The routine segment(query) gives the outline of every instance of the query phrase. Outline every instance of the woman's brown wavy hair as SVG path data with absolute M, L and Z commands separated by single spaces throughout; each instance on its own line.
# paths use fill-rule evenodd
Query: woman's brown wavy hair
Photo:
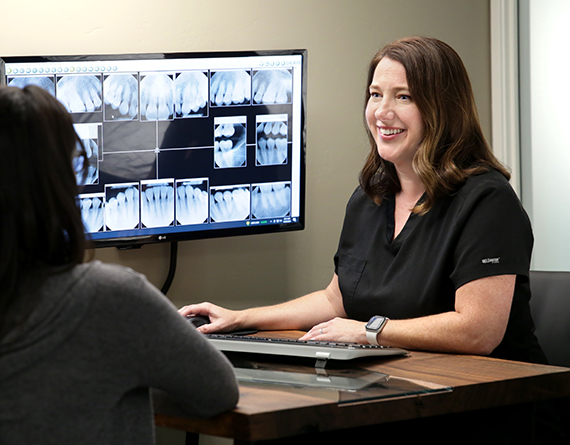
M 480 174 L 494 167 L 510 180 L 510 174 L 492 152 L 482 132 L 469 77 L 460 57 L 450 46 L 434 38 L 414 36 L 400 39 L 387 45 L 375 55 L 370 64 L 368 74 L 365 107 L 370 97 L 368 87 L 372 82 L 375 69 L 382 58 L 386 57 L 403 65 L 405 69 L 410 93 L 424 120 L 425 132 L 423 140 L 413 159 L 413 167 L 426 189 L 425 197 L 413 211 L 417 213 L 424 213 L 430 210 L 438 197 L 451 194 L 472 175 Z M 366 125 L 371 147 L 369 155 L 360 175 L 360 183 L 366 194 L 379 204 L 385 195 L 399 193 L 401 187 L 394 165 L 379 156 L 373 136 Z

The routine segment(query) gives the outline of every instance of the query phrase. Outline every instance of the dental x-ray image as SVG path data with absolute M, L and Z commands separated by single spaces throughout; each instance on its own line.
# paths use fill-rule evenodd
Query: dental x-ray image
M 47 91 L 55 97 L 55 87 L 54 78 L 51 76 L 27 76 L 25 77 L 9 78 L 7 83 L 9 87 L 10 86 L 22 88 L 29 85 L 35 85 Z
M 246 149 L 246 117 L 232 117 L 230 118 L 216 118 L 214 122 L 214 160 L 215 168 L 221 168 L 242 167 L 246 165 L 247 150 Z
M 250 214 L 250 185 L 242 185 L 240 186 L 217 187 L 211 189 L 210 207 L 211 217 L 213 222 L 218 222 L 242 220 L 248 219 Z
M 98 144 L 96 139 L 82 139 L 82 143 L 86 154 L 88 165 L 86 176 L 84 173 L 84 158 L 79 156 L 75 157 L 73 160 L 73 166 L 76 173 L 76 177 L 78 185 L 82 186 L 86 185 L 97 184 L 99 176 L 98 163 Z
M 57 84 L 56 97 L 67 109 L 71 113 L 80 113 L 100 111 L 102 104 L 102 84 L 100 75 L 92 75 L 80 74 L 78 75 L 66 75 L 58 77 Z
M 173 118 L 174 112 L 174 88 L 173 75 L 162 73 L 148 73 L 141 74 L 140 91 L 141 120 L 169 120 Z
M 73 160 L 73 164 L 76 174 L 77 184 L 82 187 L 86 186 L 99 184 L 99 162 L 101 158 L 100 140 L 101 138 L 101 124 L 97 123 L 84 124 L 74 124 L 74 128 L 83 145 L 85 151 L 86 159 L 82 156 L 75 156 Z M 88 164 L 87 175 L 83 173 L 85 160 Z M 82 152 L 79 145 L 76 153 Z
M 208 101 L 208 80 L 207 73 L 202 71 L 185 71 L 177 74 L 174 85 L 174 100 L 176 115 L 177 118 L 194 117 L 199 117 L 207 114 L 206 108 Z
M 140 215 L 139 208 L 139 183 L 119 184 L 115 185 L 111 184 L 105 186 L 105 223 L 108 230 L 126 230 L 139 228 Z
M 287 163 L 288 153 L 288 139 L 287 141 L 288 132 L 286 116 L 276 115 L 269 115 L 265 116 L 258 116 L 256 136 L 257 140 L 256 149 L 256 165 L 278 165 Z
M 217 71 L 213 73 L 211 79 L 210 98 L 212 106 L 221 106 L 240 105 L 250 103 L 251 99 L 251 78 L 249 70 L 227 70 L 223 71 Z
M 126 73 L 114 73 L 105 76 L 103 81 L 105 121 L 126 120 L 138 119 L 138 100 L 139 96 L 138 87 L 138 75 Z
M 254 71 L 253 80 L 253 100 L 255 104 L 277 104 L 288 103 L 291 101 L 292 87 L 292 75 L 290 70 L 286 69 L 263 69 L 265 70 Z
M 208 218 L 208 181 L 205 177 L 204 179 L 196 179 L 180 180 L 176 181 L 176 217 L 177 225 L 182 225 L 199 224 L 207 222 Z
M 104 193 L 98 193 L 96 194 L 87 194 L 79 195 L 80 206 L 82 218 L 85 229 L 86 232 L 91 233 L 99 232 L 104 230 Z
M 252 194 L 252 216 L 254 219 L 275 218 L 290 216 L 291 206 L 291 187 L 289 182 L 277 182 L 276 183 L 254 184 Z
M 141 222 L 143 227 L 164 227 L 174 225 L 174 211 L 175 205 L 174 180 L 151 180 L 149 181 L 141 181 Z

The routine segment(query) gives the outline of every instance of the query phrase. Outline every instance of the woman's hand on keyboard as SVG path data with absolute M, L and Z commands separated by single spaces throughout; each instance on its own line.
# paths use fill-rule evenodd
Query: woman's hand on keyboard
M 354 320 L 337 317 L 327 321 L 316 325 L 307 332 L 304 336 L 299 339 L 304 340 L 333 341 L 340 342 L 350 342 L 364 344 L 368 344 L 366 337 L 365 325 L 366 323 Z

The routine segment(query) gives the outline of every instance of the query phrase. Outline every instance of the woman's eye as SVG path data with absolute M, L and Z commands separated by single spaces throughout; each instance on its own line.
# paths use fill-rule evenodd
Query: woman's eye
M 407 101 L 411 101 L 411 96 L 407 95 L 399 95 L 400 100 Z

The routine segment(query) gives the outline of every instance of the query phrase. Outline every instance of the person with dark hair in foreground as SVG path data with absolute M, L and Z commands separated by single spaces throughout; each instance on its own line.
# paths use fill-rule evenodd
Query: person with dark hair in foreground
M 482 355 L 505 359 L 544 363 L 545 358 L 533 332 L 534 328 L 529 306 L 529 272 L 533 238 L 530 220 L 509 183 L 510 174 L 494 156 L 483 135 L 468 74 L 458 54 L 448 45 L 438 39 L 414 36 L 393 41 L 377 53 L 370 63 L 366 88 L 364 116 L 371 145 L 369 156 L 360 174 L 360 184 L 348 202 L 344 224 L 334 262 L 334 275 L 327 288 L 276 306 L 231 311 L 209 303 L 192 304 L 179 309 L 183 315 L 195 314 L 208 316 L 211 322 L 198 329 L 204 333 L 252 328 L 261 329 L 297 329 L 307 331 L 302 339 L 324 340 L 379 344 L 407 349 Z M 509 418 L 493 415 L 464 417 L 462 436 L 457 436 L 434 419 L 426 420 L 420 436 L 461 443 L 471 443 L 483 439 L 504 443 L 505 437 L 515 440 L 527 435 L 516 410 Z M 410 429 L 406 427 L 401 439 L 409 439 Z M 388 432 L 385 425 L 377 431 Z
M 1 445 L 22 444 L 154 444 L 154 423 L 150 389 L 165 393 L 172 398 L 191 416 L 212 416 L 234 407 L 238 399 L 237 383 L 230 363 L 180 315 L 167 298 L 141 275 L 127 268 L 103 264 L 97 261 L 84 262 L 85 246 L 84 230 L 76 198 L 76 173 L 71 165 L 75 157 L 83 157 L 84 170 L 89 165 L 82 145 L 75 132 L 71 117 L 61 103 L 39 87 L 0 87 L 0 189 L 0 441 Z

